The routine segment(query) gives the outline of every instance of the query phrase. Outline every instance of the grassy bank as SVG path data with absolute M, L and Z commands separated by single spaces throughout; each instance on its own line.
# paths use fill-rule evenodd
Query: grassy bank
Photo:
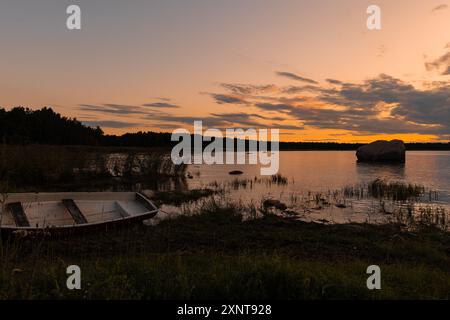
M 235 207 L 207 207 L 198 215 L 165 221 L 155 227 L 140 226 L 90 235 L 59 239 L 27 238 L 3 242 L 1 248 L 0 281 L 0 299 L 24 298 L 29 299 L 66 298 L 87 299 L 209 299 L 217 298 L 236 299 L 270 298 L 279 299 L 374 299 L 387 298 L 450 299 L 450 237 L 448 233 L 428 228 L 413 233 L 402 230 L 399 226 L 349 225 L 322 225 L 282 219 L 270 215 L 261 219 L 243 222 Z M 82 268 L 82 290 L 70 291 L 66 289 L 66 267 L 72 263 Z M 366 267 L 373 264 L 380 265 L 382 274 L 382 290 L 369 291 L 366 287 Z

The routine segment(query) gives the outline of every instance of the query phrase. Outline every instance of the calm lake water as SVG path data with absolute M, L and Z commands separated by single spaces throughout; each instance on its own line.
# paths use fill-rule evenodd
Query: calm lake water
M 281 151 L 280 156 L 280 164 L 279 173 L 288 179 L 288 183 L 283 185 L 261 181 L 257 184 L 256 179 L 270 179 L 260 175 L 259 165 L 190 165 L 187 170 L 192 177 L 188 182 L 189 189 L 200 188 L 215 185 L 228 186 L 230 198 L 239 201 L 256 204 L 267 198 L 277 199 L 286 203 L 288 207 L 298 211 L 303 210 L 307 220 L 325 219 L 336 222 L 346 222 L 383 221 L 393 218 L 379 213 L 377 208 L 366 209 L 379 201 L 365 199 L 351 200 L 346 200 L 351 210 L 344 210 L 336 208 L 329 210 L 306 210 L 304 204 L 298 204 L 297 198 L 305 198 L 308 193 L 320 193 L 329 194 L 335 190 L 339 190 L 347 186 L 358 186 L 380 178 L 390 181 L 399 181 L 422 185 L 428 190 L 432 190 L 438 197 L 428 200 L 426 205 L 441 206 L 447 209 L 450 207 L 450 151 L 412 151 L 406 153 L 406 163 L 402 165 L 384 164 L 364 164 L 356 163 L 355 151 Z M 244 185 L 232 184 L 235 179 L 253 181 Z M 241 170 L 244 174 L 237 176 L 229 175 L 230 170 Z

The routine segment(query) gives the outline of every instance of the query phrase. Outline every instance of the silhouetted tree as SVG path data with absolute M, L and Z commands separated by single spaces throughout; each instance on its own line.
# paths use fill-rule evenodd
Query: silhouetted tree
M 39 110 L 32 110 L 28 108 L 20 107 L 16 107 L 8 111 L 0 107 L 0 142 L 4 144 L 37 144 L 70 145 L 109 146 L 138 147 L 157 147 L 166 148 L 171 147 L 178 142 L 171 142 L 171 133 L 146 132 L 127 133 L 120 136 L 112 135 L 105 135 L 100 127 L 95 128 L 84 125 L 75 118 L 70 118 L 62 116 L 54 111 L 50 108 L 45 107 Z M 361 145 L 353 143 L 287 142 L 280 142 L 280 150 L 354 150 Z M 450 150 L 450 143 L 410 143 L 406 145 L 407 150 Z M 191 138 L 193 141 L 194 137 L 192 134 Z M 204 146 L 208 144 L 205 141 Z

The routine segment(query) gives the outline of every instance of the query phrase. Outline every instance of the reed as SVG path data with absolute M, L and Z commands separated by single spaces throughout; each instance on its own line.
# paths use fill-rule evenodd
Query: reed
M 272 175 L 271 178 L 272 183 L 276 184 L 277 185 L 287 185 L 288 183 L 288 178 L 283 176 L 280 174 L 275 174 L 277 175 Z
M 425 188 L 421 185 L 399 182 L 388 182 L 384 180 L 380 179 L 376 179 L 368 184 L 368 191 L 369 195 L 375 198 L 382 199 L 391 199 L 395 201 L 405 201 L 411 199 L 418 200 L 425 192 Z

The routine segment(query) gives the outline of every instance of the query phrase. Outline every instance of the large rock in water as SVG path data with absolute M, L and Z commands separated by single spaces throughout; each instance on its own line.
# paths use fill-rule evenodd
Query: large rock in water
M 405 162 L 405 146 L 402 140 L 395 140 L 387 141 L 383 140 L 379 140 L 366 145 L 362 146 L 357 150 L 356 155 L 359 162 Z

